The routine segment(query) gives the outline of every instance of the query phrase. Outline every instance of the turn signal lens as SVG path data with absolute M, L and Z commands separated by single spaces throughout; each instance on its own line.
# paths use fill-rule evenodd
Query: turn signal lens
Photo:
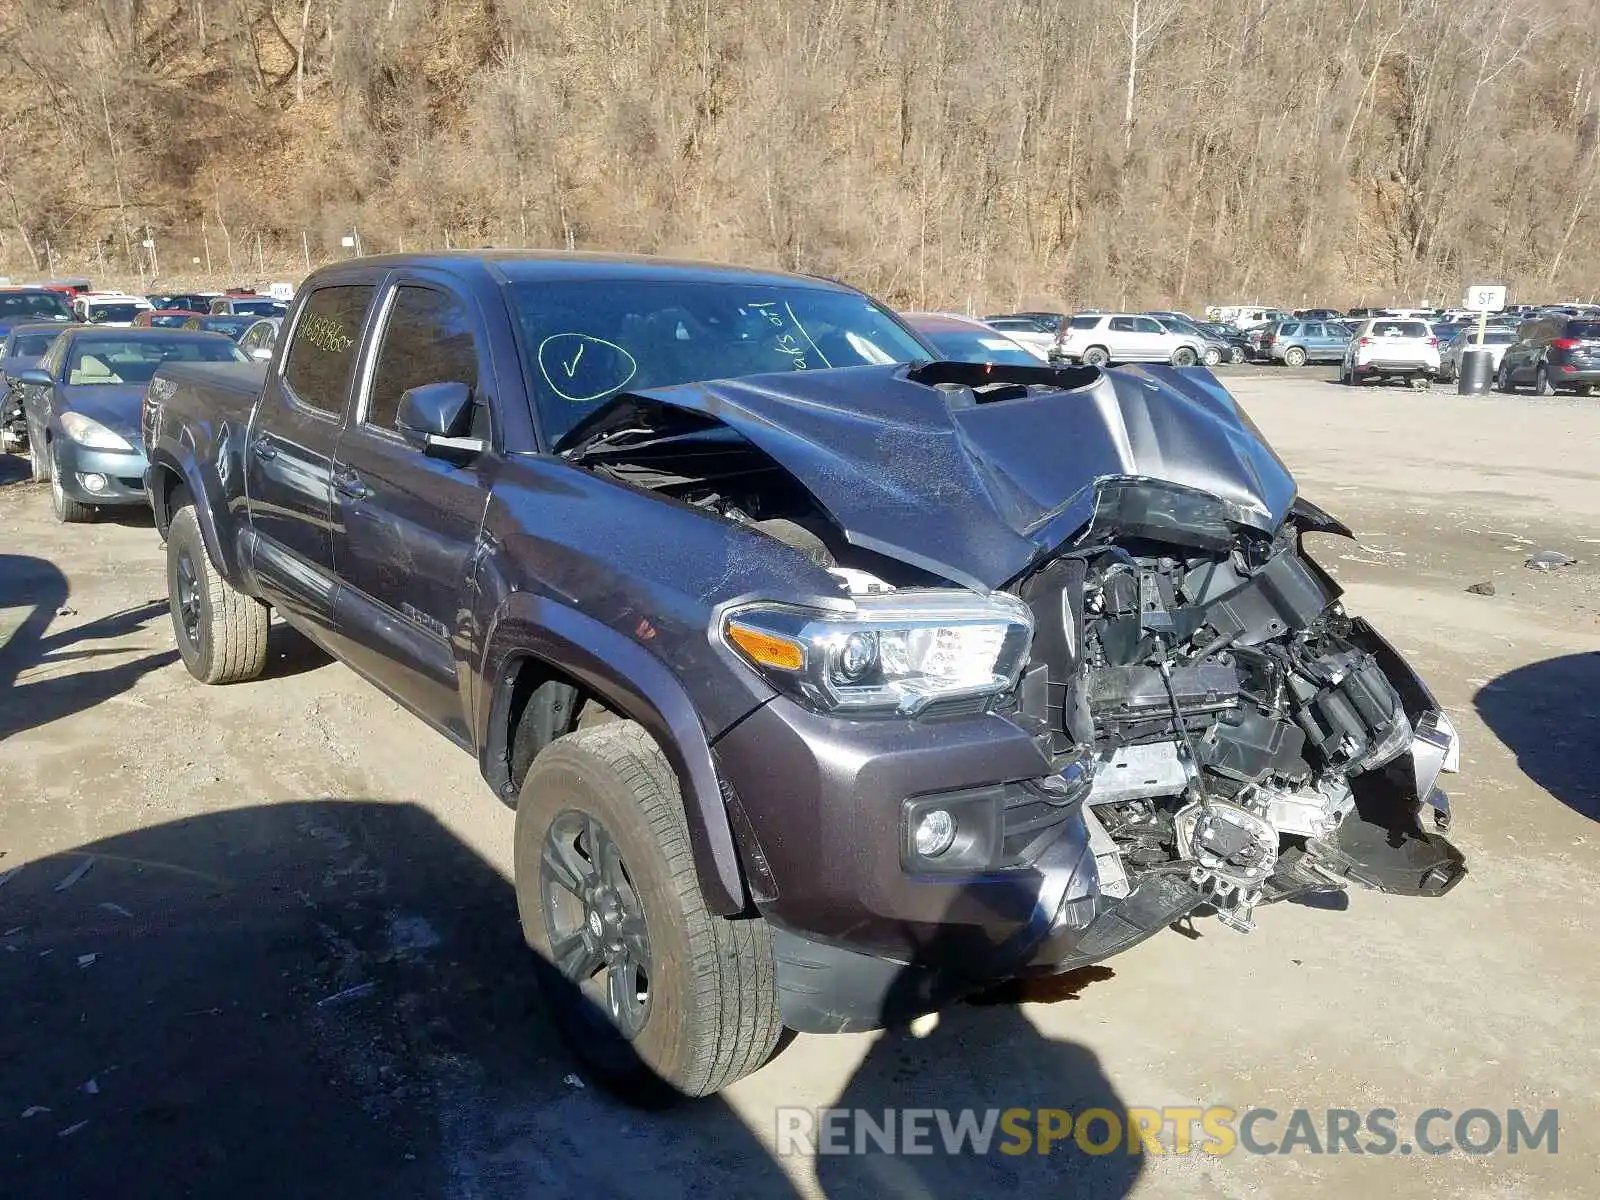
M 742 623 L 734 619 L 727 623 L 727 638 L 756 664 L 785 671 L 799 671 L 805 667 L 805 649 L 800 643 Z

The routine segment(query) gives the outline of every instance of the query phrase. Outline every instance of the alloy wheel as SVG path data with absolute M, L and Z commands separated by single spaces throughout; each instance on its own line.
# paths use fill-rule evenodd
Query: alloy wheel
M 202 649 L 202 605 L 199 579 L 192 555 L 187 548 L 178 550 L 176 564 L 178 613 L 183 633 L 190 647 L 197 652 Z
M 541 854 L 542 905 L 548 943 L 555 968 L 608 1016 L 615 1028 L 630 1039 L 642 1032 L 650 1011 L 651 954 L 642 902 L 614 840 L 601 822 L 591 814 L 569 810 L 557 816 L 548 828 Z

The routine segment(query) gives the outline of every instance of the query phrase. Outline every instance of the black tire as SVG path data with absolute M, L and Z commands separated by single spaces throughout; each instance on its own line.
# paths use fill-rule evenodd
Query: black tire
M 1091 346 L 1085 350 L 1079 360 L 1085 365 L 1102 367 L 1108 364 L 1110 360 L 1109 352 L 1104 346 Z
M 1284 364 L 1293 368 L 1303 367 L 1307 361 L 1307 355 L 1305 349 L 1298 347 L 1289 347 L 1284 354 Z
M 573 1049 L 608 1085 L 639 1101 L 713 1094 L 765 1064 L 782 1034 L 771 928 L 760 918 L 725 919 L 708 911 L 701 897 L 677 778 L 656 743 L 633 721 L 616 721 L 563 736 L 538 755 L 524 781 L 515 816 L 515 885 L 523 938 L 538 957 L 538 975 L 548 1007 Z M 605 846 L 615 846 L 615 869 L 608 875 L 594 859 L 610 861 Z M 626 1002 L 629 991 L 637 1002 L 639 977 L 645 980 L 641 1013 Z M 624 973 L 621 998 L 612 991 L 619 962 Z M 597 930 L 595 912 L 611 912 Z M 608 891 L 607 877 L 624 881 Z M 578 894 L 595 888 L 593 902 Z M 586 859 L 585 843 L 599 853 Z
M 1198 356 L 1191 347 L 1181 346 L 1171 354 L 1170 364 L 1175 367 L 1193 367 L 1198 361 Z
M 37 482 L 49 482 L 51 475 L 51 463 L 42 438 L 35 438 L 29 430 L 28 449 L 32 481 Z
M 1496 390 L 1508 394 L 1514 393 L 1516 389 L 1511 377 L 1509 366 L 1506 362 L 1502 361 L 1496 376 Z
M 50 452 L 50 462 L 49 479 L 51 487 L 52 508 L 58 520 L 63 523 L 87 523 L 94 520 L 97 511 L 93 505 L 83 503 L 69 497 L 65 493 L 63 483 L 63 471 L 53 448 Z
M 1232 365 L 1240 365 L 1246 362 L 1246 353 L 1243 347 L 1237 346 L 1231 346 L 1229 352 L 1229 363 Z
M 1548 396 L 1553 394 L 1554 389 L 1549 380 L 1547 369 L 1544 364 L 1540 364 L 1535 371 L 1533 390 L 1534 394 L 1540 396 Z
M 194 678 L 206 684 L 227 684 L 258 678 L 267 664 L 270 609 L 265 604 L 233 588 L 222 578 L 209 557 L 192 504 L 179 508 L 170 522 L 166 547 L 169 603 L 177 645 L 185 666 Z

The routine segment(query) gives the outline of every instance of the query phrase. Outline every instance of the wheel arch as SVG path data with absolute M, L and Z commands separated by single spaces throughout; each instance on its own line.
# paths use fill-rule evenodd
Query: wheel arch
M 637 723 L 655 740 L 678 779 L 701 893 L 709 910 L 725 917 L 746 911 L 749 897 L 707 732 L 686 689 L 659 659 L 618 632 L 580 612 L 525 593 L 514 594 L 491 624 L 475 713 L 475 738 L 483 777 L 502 800 L 514 805 L 521 781 L 515 777 L 513 755 L 518 726 L 538 688 L 550 682 L 575 688 L 582 702 L 595 701 L 617 717 Z

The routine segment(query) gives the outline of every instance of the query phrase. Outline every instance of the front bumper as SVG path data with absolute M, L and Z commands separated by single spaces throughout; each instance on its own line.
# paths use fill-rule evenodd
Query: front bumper
M 786 1024 L 806 1032 L 874 1028 L 897 1016 L 927 1010 L 967 990 L 1060 962 L 1100 909 L 1098 875 L 1079 801 L 1043 801 L 1034 782 L 1051 774 L 1052 763 L 1027 731 L 1003 715 L 979 714 L 920 720 L 845 720 L 822 716 L 780 697 L 757 711 L 717 741 L 716 752 L 742 854 L 761 913 L 779 930 L 779 983 Z M 907 801 L 936 801 L 991 805 L 1012 843 L 1027 847 L 1008 868 L 937 874 L 906 865 Z
M 97 506 L 141 506 L 148 503 L 144 478 L 148 464 L 143 451 L 111 451 L 86 448 L 59 434 L 51 442 L 64 493 L 70 499 Z M 89 476 L 99 476 L 105 484 L 97 489 L 87 486 Z

